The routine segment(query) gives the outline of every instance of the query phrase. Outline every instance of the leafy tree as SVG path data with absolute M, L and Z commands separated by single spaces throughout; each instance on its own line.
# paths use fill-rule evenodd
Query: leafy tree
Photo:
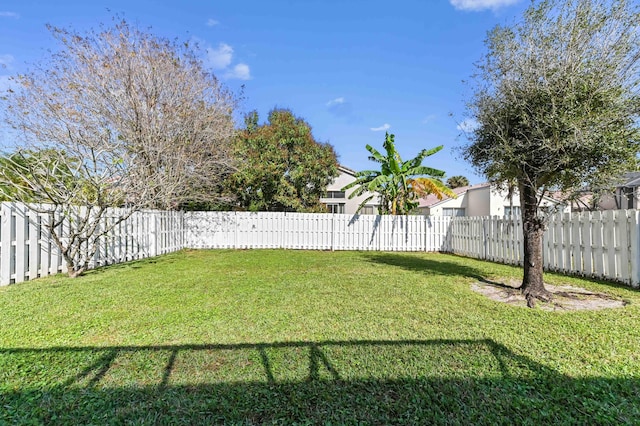
M 330 144 L 317 142 L 313 137 L 310 126 L 302 119 L 294 116 L 289 109 L 273 109 L 268 116 L 268 123 L 258 125 L 259 116 L 255 111 L 245 117 L 245 129 L 240 132 L 236 139 L 236 155 L 240 160 L 237 172 L 232 175 L 229 187 L 231 194 L 235 196 L 239 207 L 253 211 L 290 211 L 305 212 L 324 211 L 324 207 L 319 201 L 327 187 L 338 174 L 336 154 Z
M 460 175 L 456 175 L 451 177 L 447 179 L 446 184 L 450 189 L 453 189 L 461 187 L 468 186 L 469 184 L 469 179 L 464 176 Z
M 28 181 L 21 177 L 22 172 L 27 170 L 27 158 L 23 155 L 15 153 L 3 155 L 0 159 L 0 174 L 2 177 L 0 184 L 0 201 L 5 202 L 17 201 L 19 199 L 24 199 L 31 202 L 36 202 L 37 197 Z M 20 196 L 21 193 L 25 195 Z
M 440 200 L 444 195 L 455 197 L 454 193 L 441 182 L 440 178 L 444 176 L 445 172 L 422 165 L 423 159 L 441 150 L 443 145 L 429 150 L 424 149 L 415 157 L 404 162 L 395 147 L 394 135 L 386 133 L 383 145 L 386 154 L 381 153 L 371 146 L 366 144 L 366 149 L 371 153 L 369 159 L 380 164 L 380 170 L 364 170 L 356 173 L 356 180 L 345 186 L 342 190 L 346 190 L 357 187 L 348 197 L 352 198 L 369 193 L 369 197 L 364 200 L 359 207 L 358 211 L 363 208 L 365 204 L 375 197 L 380 197 L 379 214 L 410 214 L 418 205 L 418 199 L 429 194 L 436 194 Z
M 75 193 L 75 187 L 83 184 L 82 177 L 78 172 L 78 165 L 81 164 L 80 160 L 68 157 L 65 153 L 54 150 L 30 151 L 22 150 L 0 157 L 0 201 L 20 201 L 32 203 L 48 202 L 48 193 L 61 190 Z
M 638 92 L 640 85 L 640 18 L 638 6 L 624 0 L 548 0 L 529 6 L 522 21 L 510 27 L 497 26 L 489 33 L 487 41 L 488 53 L 478 65 L 477 84 L 468 110 L 480 125 L 469 135 L 470 143 L 465 149 L 465 157 L 494 183 L 517 184 L 522 208 L 524 239 L 524 274 L 521 289 L 532 307 L 536 299 L 549 300 L 550 296 L 543 283 L 542 238 L 546 223 L 544 214 L 539 208 L 542 196 L 553 189 L 569 195 L 584 184 L 594 188 L 603 187 L 627 168 L 633 166 L 640 143 L 640 133 L 636 124 L 640 107 Z
M 160 38 L 119 21 L 112 26 L 82 33 L 49 26 L 52 36 L 60 43 L 60 49 L 28 73 L 17 77 L 15 87 L 4 95 L 6 121 L 22 138 L 15 153 L 13 173 L 0 176 L 0 187 L 15 183 L 15 172 L 30 190 L 17 193 L 23 201 L 32 201 L 34 193 L 39 201 L 47 204 L 30 205 L 49 215 L 49 228 L 65 259 L 70 276 L 78 276 L 85 270 L 97 247 L 98 238 L 140 208 L 175 208 L 184 200 L 216 200 L 218 185 L 232 170 L 231 146 L 235 130 L 232 116 L 237 101 L 205 68 L 194 47 Z M 106 227 L 100 219 L 108 207 L 119 203 L 130 207 Z M 64 175 L 65 184 L 60 186 L 60 174 Z

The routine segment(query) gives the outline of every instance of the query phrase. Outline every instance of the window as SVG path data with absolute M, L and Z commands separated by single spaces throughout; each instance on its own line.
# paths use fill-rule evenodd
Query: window
M 628 209 L 633 209 L 634 207 L 635 188 L 633 187 L 624 187 L 623 189 L 623 193 L 626 200 L 626 207 L 622 207 Z
M 512 206 L 514 207 L 509 206 L 505 206 L 504 209 L 504 216 L 507 217 L 511 217 L 513 214 L 513 217 L 520 217 L 521 215 L 521 210 L 520 206 Z
M 443 216 L 449 217 L 453 217 L 455 216 L 460 217 L 465 216 L 465 209 L 463 208 L 443 208 Z
M 365 205 L 360 211 L 359 213 L 362 214 L 369 215 L 373 215 L 377 214 L 377 210 L 376 206 Z
M 344 199 L 345 197 L 345 192 L 343 191 L 327 191 L 327 194 L 325 198 L 329 198 L 340 199 L 340 198 Z
M 327 204 L 327 210 L 329 213 L 340 214 L 344 214 L 345 210 L 345 204 L 341 203 L 342 204 Z

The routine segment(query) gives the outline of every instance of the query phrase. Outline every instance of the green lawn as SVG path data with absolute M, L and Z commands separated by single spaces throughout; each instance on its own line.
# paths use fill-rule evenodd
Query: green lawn
M 552 312 L 507 306 L 470 291 L 470 284 L 478 279 L 517 278 L 522 272 L 516 268 L 441 254 L 256 250 L 252 251 L 184 251 L 159 258 L 101 269 L 75 280 L 56 277 L 0 288 L 0 424 L 238 424 L 638 424 L 640 420 L 640 293 L 627 288 L 548 274 L 548 283 L 582 286 L 621 297 L 630 302 L 625 308 L 590 312 Z

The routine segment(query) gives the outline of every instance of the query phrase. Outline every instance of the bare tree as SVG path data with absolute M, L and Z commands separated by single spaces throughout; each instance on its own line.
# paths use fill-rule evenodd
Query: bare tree
M 233 169 L 231 145 L 234 134 L 233 115 L 237 98 L 203 67 L 195 47 L 166 40 L 140 30 L 123 21 L 84 34 L 49 26 L 52 35 L 61 43 L 61 49 L 29 73 L 16 77 L 17 89 L 6 93 L 6 120 L 21 137 L 21 144 L 13 155 L 5 158 L 19 159 L 2 168 L 0 186 L 12 188 L 18 200 L 39 202 L 35 208 L 51 213 L 50 229 L 65 258 L 71 276 L 82 274 L 95 250 L 87 241 L 109 231 L 98 226 L 102 215 L 109 206 L 129 207 L 118 219 L 123 221 L 131 212 L 144 208 L 174 209 L 185 200 L 212 200 L 219 196 L 216 190 L 221 182 Z M 79 255 L 78 244 L 85 246 L 83 256 Z
M 585 184 L 595 188 L 603 187 L 627 168 L 633 167 L 640 144 L 640 133 L 637 126 L 640 107 L 640 17 L 637 5 L 625 0 L 547 0 L 532 5 L 525 13 L 523 21 L 510 27 L 497 27 L 490 32 L 487 40 L 488 54 L 478 65 L 478 77 L 473 99 L 469 106 L 471 114 L 480 125 L 469 135 L 471 142 L 465 149 L 466 158 L 493 182 L 516 185 L 519 190 L 522 208 L 524 239 L 524 275 L 521 289 L 533 306 L 535 299 L 548 300 L 550 296 L 543 284 L 542 236 L 546 225 L 545 215 L 539 208 L 543 196 L 551 191 L 570 194 Z

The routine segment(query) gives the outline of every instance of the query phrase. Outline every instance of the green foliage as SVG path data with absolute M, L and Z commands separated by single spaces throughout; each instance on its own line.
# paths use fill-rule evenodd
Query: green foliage
M 17 201 L 24 193 L 24 198 L 29 201 L 35 201 L 36 198 L 33 190 L 26 180 L 21 176 L 27 171 L 27 159 L 23 156 L 16 153 L 12 153 L 0 157 L 0 201 Z
M 545 218 L 539 207 L 544 195 L 551 191 L 571 195 L 586 185 L 592 188 L 608 187 L 626 171 L 633 169 L 640 146 L 640 131 L 637 124 L 640 108 L 640 17 L 638 5 L 624 0 L 546 0 L 530 6 L 521 22 L 510 27 L 497 26 L 489 34 L 487 40 L 488 54 L 478 65 L 477 85 L 468 109 L 479 125 L 469 135 L 470 143 L 464 150 L 465 157 L 492 182 L 519 189 L 522 209 L 524 236 L 524 276 L 522 288 L 526 295 L 541 298 L 547 297 L 543 282 L 542 234 L 546 225 Z
M 68 155 L 63 151 L 52 149 L 43 149 L 41 150 L 20 150 L 0 157 L 0 201 L 40 202 L 50 202 L 51 195 L 62 192 L 70 194 L 81 192 L 85 195 L 94 194 L 86 198 L 90 201 L 96 198 L 96 192 L 84 179 L 81 161 Z M 74 203 L 73 197 L 70 196 L 69 202 Z M 85 197 L 79 199 L 84 201 Z
M 450 189 L 454 189 L 460 187 L 468 186 L 469 184 L 469 179 L 464 176 L 460 175 L 456 175 L 451 177 L 447 179 L 446 184 Z
M 489 52 L 479 66 L 478 83 L 474 97 L 468 107 L 480 126 L 470 134 L 471 144 L 466 147 L 465 157 L 492 181 L 530 186 L 535 190 L 560 190 L 568 194 L 587 183 L 594 188 L 604 187 L 624 171 L 633 169 L 640 144 L 640 134 L 637 123 L 640 106 L 640 16 L 636 7 L 625 1 L 585 0 L 541 1 L 528 9 L 522 22 L 511 27 L 496 27 L 488 34 L 487 45 Z
M 245 120 L 246 128 L 239 133 L 236 142 L 236 157 L 240 163 L 239 169 L 229 180 L 230 193 L 235 196 L 239 207 L 251 211 L 291 211 L 306 212 L 323 211 L 323 207 L 319 202 L 320 197 L 325 193 L 327 185 L 338 175 L 336 154 L 330 144 L 317 142 L 313 137 L 310 126 L 302 119 L 294 116 L 290 110 L 282 109 L 274 109 L 269 114 L 267 123 L 259 125 L 257 112 L 249 113 Z
M 394 135 L 386 133 L 383 147 L 386 151 L 384 155 L 371 146 L 366 144 L 366 149 L 371 153 L 370 160 L 380 164 L 380 170 L 367 170 L 356 173 L 357 180 L 345 186 L 342 190 L 346 190 L 355 187 L 349 198 L 353 198 L 365 194 L 371 194 L 359 206 L 358 211 L 363 208 L 365 204 L 376 197 L 380 196 L 379 214 L 410 214 L 418 205 L 418 198 L 434 193 L 441 199 L 444 195 L 455 197 L 454 193 L 442 183 L 440 179 L 446 172 L 421 165 L 422 161 L 428 156 L 432 155 L 441 150 L 444 146 L 439 146 L 430 150 L 423 149 L 417 156 L 404 162 L 395 147 Z
M 114 16 L 112 24 L 81 32 L 70 29 L 47 26 L 59 46 L 26 73 L 15 76 L 15 87 L 2 100 L 3 119 L 15 130 L 17 152 L 25 158 L 8 157 L 0 171 L 0 191 L 4 190 L 7 198 L 39 202 L 28 206 L 45 216 L 47 229 L 61 253 L 70 276 L 82 275 L 98 248 L 99 236 L 108 234 L 137 210 L 149 208 L 174 209 L 183 205 L 219 202 L 221 183 L 233 169 L 231 146 L 236 132 L 233 116 L 238 100 L 206 67 L 198 50 L 186 43 L 157 36 Z M 126 205 L 126 209 L 111 211 L 109 220 L 103 220 L 103 214 L 114 205 Z
M 578 286 L 624 298 L 631 303 L 625 308 L 594 312 L 551 312 L 518 308 L 489 300 L 469 289 L 480 277 L 489 280 L 517 280 L 519 269 L 443 254 L 333 252 L 268 250 L 220 251 L 184 251 L 163 257 L 91 271 L 77 281 L 58 276 L 0 288 L 0 424 L 428 424 L 634 424 L 640 416 L 640 372 L 636 366 L 640 339 L 640 293 L 631 289 L 549 274 L 550 283 Z

